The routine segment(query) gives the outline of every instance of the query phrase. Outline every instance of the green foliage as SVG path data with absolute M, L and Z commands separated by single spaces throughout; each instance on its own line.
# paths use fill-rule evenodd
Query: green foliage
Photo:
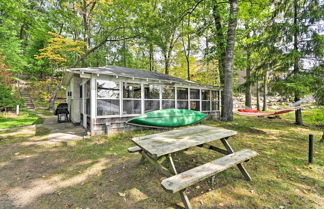
M 20 101 L 17 101 L 13 94 L 12 89 L 12 88 L 6 85 L 2 84 L 0 84 L 0 93 L 1 91 L 0 98 L 0 110 L 4 110 L 6 108 L 13 108 L 18 104 L 20 104 Z
M 318 1 L 307 0 L 307 1 L 286 0 L 281 4 L 277 4 L 271 18 L 277 20 L 272 22 L 267 33 L 265 35 L 264 45 L 268 50 L 266 57 L 274 71 L 273 74 L 275 83 L 272 83 L 273 89 L 282 95 L 300 97 L 307 94 L 317 94 L 318 90 L 318 79 L 315 72 L 323 58 L 323 37 L 317 33 L 316 29 L 311 28 L 314 27 L 320 27 L 320 21 L 323 16 L 318 13 L 321 7 Z
M 42 49 L 40 49 L 40 54 L 36 56 L 36 59 L 45 59 L 49 60 L 49 62 L 55 66 L 60 67 L 67 67 L 72 64 L 74 58 L 83 54 L 84 54 L 83 49 L 84 45 L 86 44 L 82 41 L 74 41 L 63 37 L 63 36 L 53 33 L 49 32 L 49 33 L 52 37 L 49 41 L 49 42 L 48 46 Z
M 272 90 L 276 91 L 277 92 L 281 95 L 290 95 L 295 96 L 296 92 L 298 93 L 298 97 L 300 98 L 306 95 L 311 93 L 312 89 L 312 87 L 315 83 L 315 80 L 311 74 L 309 74 L 303 73 L 305 74 L 300 73 L 300 74 L 293 75 L 288 78 L 284 80 L 280 80 L 272 84 Z
M 46 2 L 34 0 L 6 0 L 0 2 L 0 51 L 5 58 L 4 63 L 12 76 L 23 75 L 35 81 L 41 81 L 42 88 L 48 90 L 41 95 L 42 98 L 49 98 L 59 78 L 55 69 L 69 66 L 81 67 L 111 65 L 116 65 L 168 73 L 184 79 L 188 79 L 188 66 L 190 80 L 206 84 L 223 85 L 223 68 L 229 18 L 229 2 L 218 0 L 188 1 L 182 0 L 145 0 L 141 1 L 131 0 L 51 0 Z M 321 80 L 319 64 L 323 61 L 324 43 L 323 37 L 316 28 L 323 17 L 323 4 L 313 0 L 298 1 L 292 0 L 275 1 L 265 0 L 255 0 L 251 1 L 239 1 L 238 26 L 236 32 L 234 71 L 251 69 L 251 74 L 244 85 L 240 86 L 234 80 L 234 90 L 244 91 L 247 86 L 262 80 L 267 70 L 273 94 L 277 93 L 287 96 L 316 94 L 319 101 L 323 104 L 323 91 L 318 91 Z M 319 65 L 308 68 L 302 63 L 306 60 L 311 60 Z M 297 3 L 297 23 L 294 23 L 294 8 Z M 293 73 L 294 62 L 298 62 L 299 72 Z M 292 48 L 297 32 L 297 49 Z

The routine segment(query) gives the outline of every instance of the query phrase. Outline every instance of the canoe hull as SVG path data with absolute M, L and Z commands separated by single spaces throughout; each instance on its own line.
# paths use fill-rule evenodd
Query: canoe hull
M 150 112 L 134 118 L 128 121 L 127 123 L 147 126 L 166 127 L 177 127 L 189 125 L 196 123 L 200 121 L 206 117 L 206 114 L 201 113 L 196 111 L 185 109 L 162 109 L 164 110 L 159 110 Z

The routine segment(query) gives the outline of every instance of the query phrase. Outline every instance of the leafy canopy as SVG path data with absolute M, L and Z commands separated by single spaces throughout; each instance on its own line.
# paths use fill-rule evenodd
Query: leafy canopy
M 74 41 L 55 33 L 49 32 L 49 34 L 53 37 L 51 38 L 50 38 L 48 46 L 44 48 L 39 50 L 41 54 L 37 55 L 36 54 L 36 59 L 47 59 L 50 63 L 59 67 L 66 67 L 72 64 L 72 60 L 76 57 L 84 54 L 83 48 L 86 46 L 86 43 L 78 40 Z

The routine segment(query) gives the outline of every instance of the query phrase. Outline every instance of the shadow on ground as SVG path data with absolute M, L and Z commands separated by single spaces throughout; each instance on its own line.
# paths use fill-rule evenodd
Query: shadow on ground
M 116 135 L 109 138 L 103 136 L 83 139 L 84 132 L 71 124 L 62 124 L 50 123 L 52 119 L 45 119 L 45 124 L 35 126 L 30 130 L 20 134 L 14 132 L 4 136 L 0 134 L 4 138 L 0 142 L 0 209 L 23 208 L 88 208 L 154 208 L 181 208 L 180 195 L 167 193 L 161 188 L 160 183 L 164 177 L 159 173 L 148 163 L 140 164 L 140 154 L 127 154 L 127 148 L 133 146 L 130 139 L 135 136 L 151 134 L 158 131 L 134 131 Z M 234 149 L 250 148 L 259 152 L 259 156 L 246 163 L 246 167 L 249 171 L 254 181 L 250 182 L 245 181 L 238 169 L 233 168 L 219 174 L 213 179 L 208 179 L 188 189 L 188 195 L 194 208 L 278 208 L 282 206 L 286 208 L 306 208 L 310 206 L 320 208 L 324 206 L 323 159 L 317 159 L 316 165 L 307 165 L 304 155 L 307 151 L 307 143 L 304 139 L 310 131 L 320 136 L 321 130 L 297 127 L 289 122 L 282 120 L 271 125 L 265 120 L 257 121 L 243 118 L 231 123 L 205 122 L 205 124 L 233 129 L 238 131 L 238 136 L 229 139 Z M 222 155 L 199 147 L 178 153 L 174 157 L 175 163 L 180 171 L 184 171 L 195 166 L 212 160 Z M 68 139 L 71 134 L 81 138 L 71 142 L 61 143 L 60 139 Z M 315 149 L 315 155 L 323 155 L 323 149 Z M 217 141 L 215 145 L 222 146 Z M 322 146 L 316 143 L 317 148 Z

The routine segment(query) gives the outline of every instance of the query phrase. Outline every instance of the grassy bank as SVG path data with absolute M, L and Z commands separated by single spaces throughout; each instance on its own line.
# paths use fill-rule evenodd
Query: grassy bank
M 42 123 L 43 119 L 38 116 L 33 112 L 29 111 L 21 111 L 19 115 L 18 116 L 13 113 L 1 113 L 0 116 L 0 129 L 10 128 L 14 127 L 23 126 L 29 125 L 38 124 Z

